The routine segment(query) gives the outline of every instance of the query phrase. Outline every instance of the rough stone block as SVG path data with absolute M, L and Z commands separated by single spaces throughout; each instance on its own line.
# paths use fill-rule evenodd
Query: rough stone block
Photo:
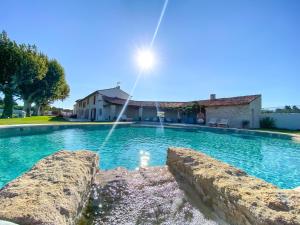
M 75 224 L 89 196 L 93 180 L 98 167 L 98 157 L 96 153 L 88 151 L 68 151 L 62 150 L 39 161 L 31 170 L 9 183 L 0 190 L 0 219 L 17 223 L 21 225 L 68 225 Z
M 189 149 L 177 148 L 168 148 L 168 154 L 167 163 L 171 172 L 187 182 L 195 189 L 202 200 L 206 205 L 210 207 L 223 219 L 231 224 L 240 225 L 300 225 L 300 192 L 293 190 L 288 190 L 280 189 L 275 186 L 260 179 L 248 175 L 243 171 L 224 163 L 214 159 L 204 154 Z

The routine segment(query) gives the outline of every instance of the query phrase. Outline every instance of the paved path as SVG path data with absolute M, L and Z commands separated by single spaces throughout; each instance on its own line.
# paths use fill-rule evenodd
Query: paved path
M 169 224 L 176 225 L 194 224 L 211 225 L 220 224 L 207 217 L 210 213 L 201 213 L 208 210 L 203 208 L 198 205 L 191 203 L 191 199 L 185 192 L 181 190 L 178 184 L 166 167 L 153 167 L 146 169 L 142 169 L 130 172 L 124 169 L 117 169 L 104 172 L 100 172 L 97 176 L 93 192 L 93 204 L 94 210 L 91 224 L 106 225 L 115 225 L 119 224 L 126 225 L 133 224 L 154 225 L 158 224 L 165 225 Z M 209 216 L 213 219 L 213 214 Z

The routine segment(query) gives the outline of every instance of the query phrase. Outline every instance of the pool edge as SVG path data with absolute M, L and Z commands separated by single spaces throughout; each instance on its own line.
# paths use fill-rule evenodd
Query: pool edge
M 252 135 L 272 137 L 278 138 L 295 140 L 300 142 L 300 135 L 298 134 L 287 133 L 271 131 L 257 130 L 247 129 L 231 128 L 211 127 L 202 125 L 194 124 L 170 123 L 164 123 L 162 127 L 169 128 L 176 128 L 195 129 L 207 131 L 220 131 L 226 133 L 232 133 Z M 36 128 L 34 129 L 52 127 L 56 128 L 63 128 L 91 126 L 96 127 L 96 126 L 103 127 L 108 127 L 113 125 L 115 123 L 109 122 L 103 122 L 99 123 L 95 122 L 74 122 L 70 123 L 66 122 L 67 123 L 49 124 L 26 124 L 4 125 L 0 125 L 0 138 L 2 132 L 7 129 L 10 130 L 18 130 Z M 128 125 L 132 126 L 151 127 L 161 127 L 160 123 L 138 122 L 118 122 L 117 125 L 120 126 L 124 126 Z

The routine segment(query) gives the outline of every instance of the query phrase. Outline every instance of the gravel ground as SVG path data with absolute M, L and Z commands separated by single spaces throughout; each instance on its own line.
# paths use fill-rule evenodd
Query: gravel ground
M 198 202 L 193 194 L 193 199 L 190 198 L 188 194 L 181 189 L 182 185 L 177 182 L 166 167 L 151 167 L 128 172 L 130 171 L 120 168 L 115 170 L 103 171 L 97 174 L 95 184 L 92 190 L 90 209 L 88 213 L 88 219 L 84 224 L 111 225 L 127 225 L 131 224 L 156 225 L 160 224 L 165 225 L 169 224 L 176 225 L 182 225 L 189 224 L 194 225 L 198 224 L 207 225 L 212 225 L 221 224 L 216 222 L 216 218 L 204 207 L 200 205 L 193 204 L 193 202 Z

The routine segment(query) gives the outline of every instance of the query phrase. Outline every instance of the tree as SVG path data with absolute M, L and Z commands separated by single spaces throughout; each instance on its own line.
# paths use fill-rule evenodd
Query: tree
M 32 45 L 22 45 L 20 46 L 22 54 L 20 68 L 18 72 L 17 80 L 18 86 L 18 92 L 19 96 L 23 99 L 24 103 L 24 111 L 26 112 L 26 116 L 31 116 L 31 106 L 34 100 L 34 96 L 39 92 L 42 87 L 39 86 L 40 82 L 46 75 L 48 69 L 47 62 L 48 60 L 46 56 L 41 53 L 37 50 L 36 46 Z
M 54 101 L 60 99 L 62 100 L 68 97 L 70 89 L 66 81 L 63 67 L 55 60 L 48 60 L 47 56 L 38 51 L 37 47 L 34 45 L 27 45 L 23 44 L 19 45 L 15 42 L 10 40 L 4 30 L 0 35 L 0 92 L 3 92 L 4 96 L 3 102 L 4 106 L 2 117 L 12 117 L 14 101 L 14 96 L 21 98 L 24 102 L 24 109 L 26 112 L 26 116 L 30 116 L 32 103 L 35 103 L 37 110 L 42 106 L 48 105 Z
M 13 111 L 13 104 L 14 100 L 13 98 L 16 93 L 15 92 L 17 85 L 17 76 L 20 65 L 21 59 L 21 52 L 19 46 L 13 41 L 8 38 L 7 34 L 4 30 L 0 35 L 0 90 L 4 95 L 4 101 L 3 99 L 4 107 L 3 112 L 1 117 L 3 118 L 12 117 Z
M 284 111 L 287 112 L 291 112 L 292 110 L 291 106 L 288 105 L 284 107 Z
M 53 101 L 58 100 L 64 100 L 67 96 L 68 98 L 70 90 L 65 78 L 65 73 L 63 67 L 56 61 L 58 60 L 50 60 L 48 63 L 48 68 L 47 72 L 45 76 L 42 80 L 38 81 L 38 89 L 39 91 L 35 93 L 33 97 L 35 105 L 35 115 L 39 115 L 41 107 L 45 108 L 45 107 L 53 102 Z
M 300 108 L 298 108 L 295 104 L 292 108 L 293 112 L 296 113 L 300 113 Z
M 286 105 L 288 106 L 286 106 L 283 108 L 278 108 L 274 111 L 277 113 L 300 113 L 300 110 L 296 105 L 292 106 Z

